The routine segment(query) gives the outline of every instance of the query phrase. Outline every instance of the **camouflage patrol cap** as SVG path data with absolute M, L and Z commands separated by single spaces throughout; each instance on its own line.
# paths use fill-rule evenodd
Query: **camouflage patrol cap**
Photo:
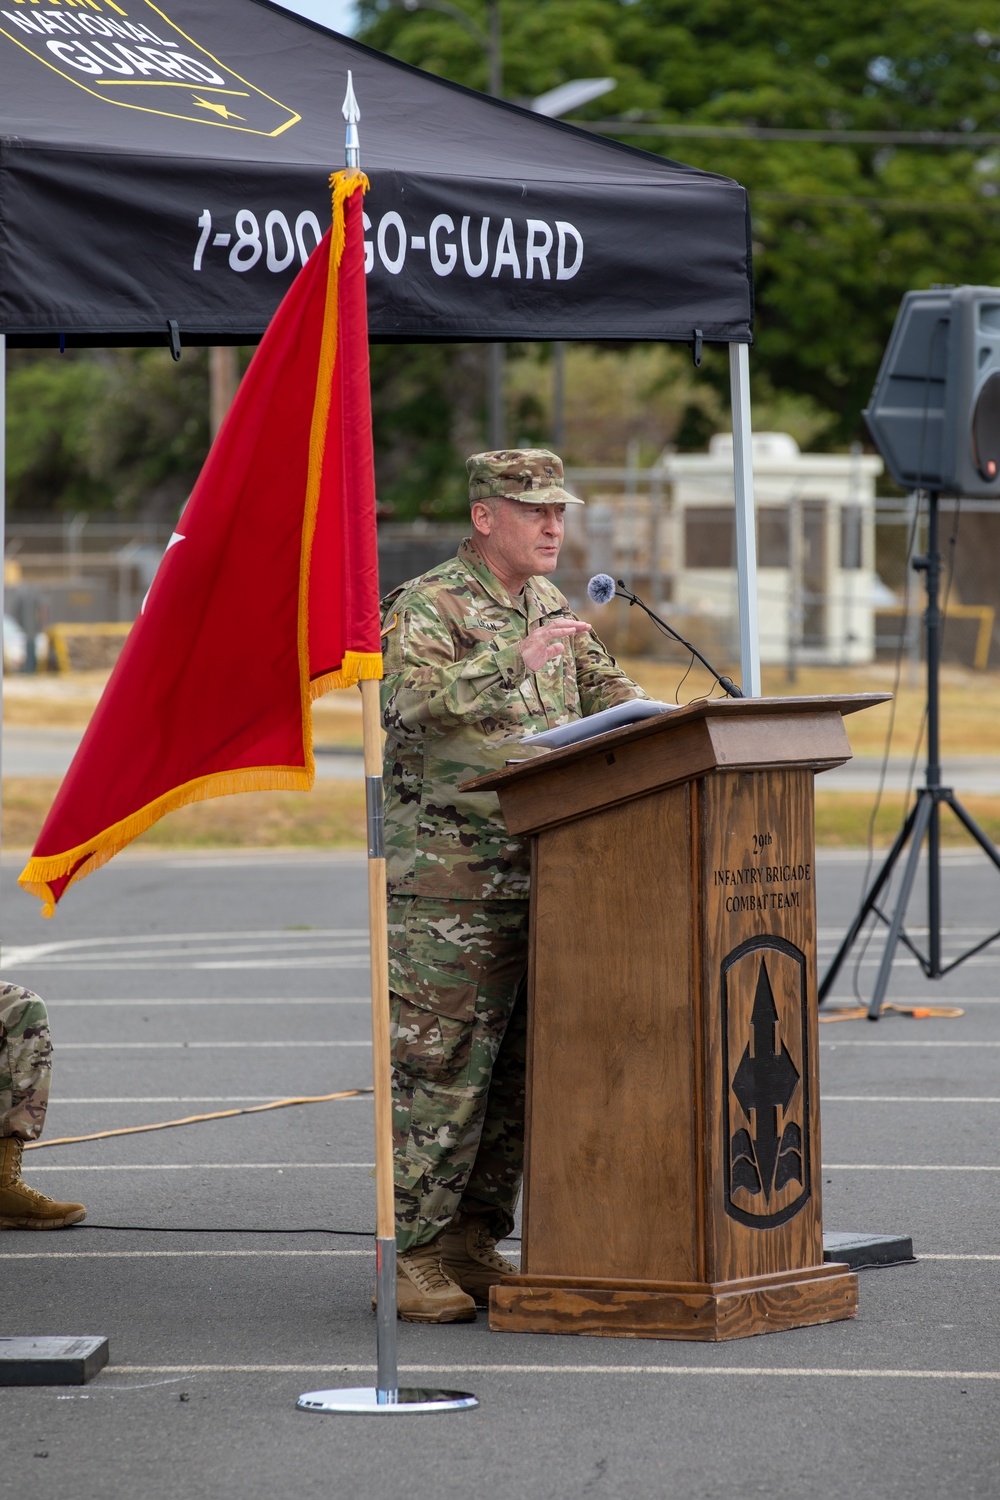
M 562 460 L 548 449 L 506 449 L 472 455 L 468 461 L 470 503 L 495 497 L 516 499 L 529 504 L 584 504 L 582 500 L 568 493 L 563 487 L 564 472 Z

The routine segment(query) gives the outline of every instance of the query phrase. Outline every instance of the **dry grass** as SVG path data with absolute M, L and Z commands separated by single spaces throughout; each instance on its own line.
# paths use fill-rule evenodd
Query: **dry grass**
M 312 847 L 359 850 L 365 847 L 366 832 L 364 788 L 359 782 L 320 782 L 311 793 L 291 792 L 254 793 L 220 798 L 193 805 L 168 815 L 137 840 L 137 846 L 155 848 Z M 31 849 L 58 787 L 57 779 L 3 778 L 3 844 L 6 849 Z M 866 845 L 874 795 L 816 791 L 816 836 L 819 846 L 857 847 Z M 875 827 L 875 847 L 889 847 L 905 816 L 903 794 L 884 794 Z M 1000 797 L 969 795 L 962 802 L 989 837 L 1000 844 Z M 973 847 L 952 816 L 944 810 L 941 821 L 943 845 Z
M 364 848 L 365 839 L 364 791 L 360 778 L 357 783 L 321 781 L 311 793 L 258 793 L 217 799 L 175 812 L 148 831 L 139 842 L 152 847 L 298 847 Z M 944 755 L 1000 755 L 1000 674 L 949 667 L 942 672 L 942 739 Z M 70 677 L 6 678 L 4 716 L 10 724 L 84 727 L 106 681 L 105 673 L 81 673 Z M 893 675 L 890 667 L 877 664 L 864 668 L 801 668 L 793 684 L 782 669 L 764 669 L 764 692 L 778 696 L 890 691 Z M 54 780 L 5 777 L 3 785 L 3 843 L 6 848 L 31 848 L 59 784 Z M 865 845 L 874 795 L 825 791 L 817 788 L 817 843 L 829 846 Z M 318 744 L 357 747 L 361 744 L 360 696 L 351 691 L 332 693 L 314 705 L 314 735 Z M 911 684 L 905 671 L 897 702 L 892 754 L 909 757 L 917 740 L 924 711 L 923 677 Z M 882 755 L 889 716 L 888 704 L 849 717 L 848 732 L 856 755 Z M 623 660 L 624 667 L 654 696 L 671 702 L 684 665 L 645 660 Z M 888 846 L 901 824 L 904 813 L 902 794 L 887 793 L 882 800 L 875 832 L 877 846 Z M 968 796 L 962 802 L 991 837 L 1000 842 L 1000 798 Z M 709 691 L 708 675 L 691 673 L 680 692 L 683 702 Z M 942 815 L 942 841 L 953 845 L 967 842 L 952 818 Z
M 867 844 L 871 816 L 875 801 L 874 794 L 827 792 L 816 790 L 816 843 L 821 847 L 861 847 Z M 902 826 L 907 806 L 903 793 L 883 793 L 876 818 L 874 834 L 874 848 L 885 849 L 890 846 Z M 969 794 L 961 797 L 962 805 L 995 844 L 1000 844 L 1000 797 Z M 941 809 L 941 841 L 943 846 L 965 848 L 971 851 L 977 847 L 948 809 Z
M 86 728 L 108 678 L 109 673 L 96 671 L 59 675 L 22 676 L 18 674 L 4 677 L 3 721 L 11 725 L 31 727 Z M 360 696 L 356 689 L 330 693 L 313 705 L 314 737 L 317 743 L 354 747 L 362 744 Z
M 358 783 L 321 781 L 312 792 L 257 792 L 223 797 L 182 808 L 159 821 L 136 841 L 136 846 L 155 848 L 270 847 L 314 847 L 359 849 L 365 847 L 366 829 L 364 784 L 359 776 Z M 43 778 L 3 778 L 3 847 L 31 849 L 58 788 L 58 780 Z
M 1000 672 L 981 672 L 950 666 L 942 670 L 942 745 L 945 754 L 1000 754 Z M 108 674 L 95 672 L 62 676 L 6 677 L 4 684 L 4 716 L 6 723 L 25 726 L 86 727 Z M 783 668 L 764 668 L 763 691 L 778 696 L 892 691 L 894 673 L 889 665 L 875 664 L 863 668 L 800 668 L 793 683 Z M 313 705 L 314 737 L 318 744 L 359 747 L 361 743 L 360 695 L 351 690 L 331 693 Z M 897 700 L 892 751 L 897 755 L 910 755 L 920 730 L 924 707 L 923 673 L 912 683 L 905 668 Z M 685 664 L 623 658 L 622 666 L 654 696 L 672 702 Z M 888 704 L 850 717 L 848 725 L 852 746 L 856 754 L 882 754 L 889 720 Z M 691 673 L 680 690 L 681 702 L 710 692 L 712 682 L 700 667 Z
M 941 671 L 942 750 L 945 755 L 1000 755 L 1000 674 L 948 666 Z M 874 664 L 866 667 L 836 668 L 800 668 L 793 683 L 783 668 L 764 668 L 762 690 L 769 696 L 818 695 L 892 691 L 894 674 L 890 665 Z M 922 670 L 916 682 L 910 683 L 905 667 L 896 703 L 892 753 L 898 756 L 910 756 L 920 732 L 924 713 L 925 690 Z M 886 704 L 849 716 L 847 726 L 852 748 L 857 755 L 882 755 L 890 716 L 890 705 Z M 670 703 L 685 666 L 645 660 L 623 660 L 622 664 L 651 695 Z M 710 692 L 711 681 L 703 669 L 691 673 L 680 692 L 682 702 Z M 738 681 L 738 668 L 729 669 Z
M 69 675 L 53 675 L 23 676 L 19 674 L 5 676 L 3 684 L 3 716 L 5 723 L 19 726 L 81 728 L 86 727 L 109 675 L 105 672 L 88 672 Z

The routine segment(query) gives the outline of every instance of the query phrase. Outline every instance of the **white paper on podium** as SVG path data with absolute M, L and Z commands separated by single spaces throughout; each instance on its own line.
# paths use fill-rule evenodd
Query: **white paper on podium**
M 636 699 L 612 707 L 561 726 L 536 733 L 522 739 L 521 744 L 548 748 L 558 748 L 581 742 L 616 729 L 671 711 L 678 706 L 657 701 Z

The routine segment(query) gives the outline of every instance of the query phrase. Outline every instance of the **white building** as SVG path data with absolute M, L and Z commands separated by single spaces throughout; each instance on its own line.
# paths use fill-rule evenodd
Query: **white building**
M 802 454 L 793 438 L 783 433 L 756 433 L 753 438 L 761 658 L 764 663 L 842 664 L 868 662 L 874 658 L 875 482 L 884 467 L 880 458 L 862 454 Z M 582 514 L 568 516 L 568 552 L 578 554 L 577 568 L 612 571 L 646 589 L 652 604 L 693 624 L 712 622 L 714 639 L 734 656 L 738 655 L 737 590 L 731 434 L 713 436 L 706 454 L 665 454 L 653 469 L 569 471 L 567 478 L 590 503 Z
M 802 454 L 790 435 L 760 432 L 753 437 L 761 660 L 780 664 L 790 659 L 827 664 L 868 662 L 874 658 L 875 480 L 884 467 L 880 458 L 861 454 Z M 672 455 L 666 460 L 673 490 L 673 603 L 678 610 L 731 616 L 736 586 L 731 434 L 712 437 L 707 454 Z

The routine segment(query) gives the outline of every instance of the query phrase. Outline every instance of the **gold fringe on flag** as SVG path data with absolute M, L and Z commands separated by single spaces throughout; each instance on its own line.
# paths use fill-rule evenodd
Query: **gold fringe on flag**
M 100 868 L 166 814 L 186 805 L 224 795 L 261 790 L 310 790 L 315 777 L 305 768 L 268 766 L 212 773 L 177 786 L 77 847 L 57 855 L 32 857 L 19 878 L 20 886 L 44 902 L 43 917 L 54 916 L 55 898 L 50 886 L 52 881 L 71 874 L 67 887 Z
M 302 538 L 299 608 L 299 654 L 302 694 L 302 729 L 307 768 L 314 777 L 311 702 L 332 689 L 352 687 L 362 680 L 382 678 L 382 654 L 347 652 L 339 669 L 309 681 L 308 606 L 312 546 L 319 500 L 339 333 L 339 273 L 346 240 L 346 202 L 356 191 L 367 192 L 370 185 L 367 176 L 358 169 L 345 169 L 331 174 L 329 182 L 332 192 L 332 224 L 326 302 L 310 436 L 309 459 Z

